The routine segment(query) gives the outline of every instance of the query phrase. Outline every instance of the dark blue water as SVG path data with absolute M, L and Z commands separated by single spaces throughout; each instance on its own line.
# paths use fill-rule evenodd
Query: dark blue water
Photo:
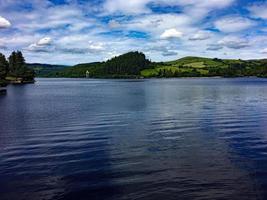
M 38 79 L 35 85 L 9 86 L 7 95 L 0 96 L 0 200 L 39 200 L 57 199 L 90 200 L 98 199 L 102 200 L 149 199 L 157 200 L 182 199 L 188 200 L 201 199 L 267 199 L 267 79 L 162 79 L 140 80 L 97 80 L 75 79 Z

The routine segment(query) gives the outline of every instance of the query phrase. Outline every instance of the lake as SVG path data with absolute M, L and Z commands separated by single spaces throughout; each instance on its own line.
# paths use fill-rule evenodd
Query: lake
M 84 200 L 101 200 L 150 199 L 156 200 L 232 199 L 267 199 L 267 79 L 247 78 L 227 79 L 211 78 L 120 80 L 82 79 L 40 79 L 34 84 L 22 85 L 9 85 L 7 94 L 0 97 L 0 200 L 7 200 L 51 200 L 75 199 Z

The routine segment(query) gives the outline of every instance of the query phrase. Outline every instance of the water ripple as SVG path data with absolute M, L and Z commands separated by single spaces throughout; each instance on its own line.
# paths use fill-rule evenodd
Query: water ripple
M 134 199 L 235 199 L 265 199 L 267 195 L 267 119 L 267 95 L 266 90 L 267 82 L 261 79 L 255 81 L 239 79 L 157 79 L 137 81 L 66 79 L 38 79 L 37 84 L 18 87 L 10 85 L 7 97 L 0 98 L 0 109 L 3 114 L 0 119 L 0 200 L 24 199 L 31 200 L 41 199 L 45 200 L 56 199 L 109 199 L 113 200 Z

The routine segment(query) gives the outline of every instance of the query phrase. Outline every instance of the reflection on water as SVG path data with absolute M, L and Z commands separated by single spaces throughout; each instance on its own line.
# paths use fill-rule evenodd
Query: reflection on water
M 39 79 L 35 85 L 9 86 L 7 95 L 0 98 L 0 200 L 26 199 L 30 200 L 45 199 L 191 199 L 264 199 L 267 195 L 267 79 L 177 79 L 121 80 L 51 79 Z

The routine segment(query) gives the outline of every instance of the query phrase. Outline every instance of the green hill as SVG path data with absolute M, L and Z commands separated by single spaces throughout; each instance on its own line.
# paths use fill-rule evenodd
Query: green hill
M 191 57 L 185 57 L 178 60 L 174 61 L 158 63 L 155 64 L 154 68 L 141 71 L 141 75 L 145 77 L 208 77 L 212 76 L 235 77 L 252 76 L 267 77 L 267 60 L 237 60 L 223 59 L 213 58 Z
M 214 58 L 192 57 L 185 57 L 174 61 L 164 62 L 150 62 L 143 53 L 137 52 L 130 52 L 111 59 L 105 62 L 100 62 L 79 64 L 72 67 L 64 67 L 66 66 L 52 68 L 53 70 L 48 69 L 48 72 L 42 69 L 42 76 L 51 77 L 86 77 L 86 72 L 89 77 L 102 78 L 136 78 L 143 77 L 147 78 L 152 77 L 210 77 L 214 76 L 231 77 L 239 77 L 250 76 L 267 77 L 267 59 L 257 60 L 245 60 L 223 59 Z
M 45 64 L 37 63 L 26 63 L 27 67 L 33 69 L 35 72 L 37 77 L 49 77 L 54 75 L 54 72 L 56 72 L 64 69 L 70 66 L 60 65 Z
M 99 74 L 99 71 L 102 71 L 103 63 L 97 62 L 93 62 L 95 63 L 89 63 L 79 64 L 72 67 L 65 68 L 61 70 L 57 70 L 50 73 L 52 76 L 53 77 L 61 77 L 78 78 L 82 78 L 86 76 L 86 72 L 88 71 L 96 76 Z
M 72 67 L 65 68 L 61 70 L 54 71 L 49 74 L 50 77 L 77 77 L 77 78 L 86 76 L 86 72 L 88 72 L 89 77 L 104 78 L 135 78 L 140 76 L 141 71 L 150 67 L 151 63 L 145 56 L 143 53 L 137 52 L 130 52 L 113 58 L 105 62 L 99 62 L 79 64 Z

